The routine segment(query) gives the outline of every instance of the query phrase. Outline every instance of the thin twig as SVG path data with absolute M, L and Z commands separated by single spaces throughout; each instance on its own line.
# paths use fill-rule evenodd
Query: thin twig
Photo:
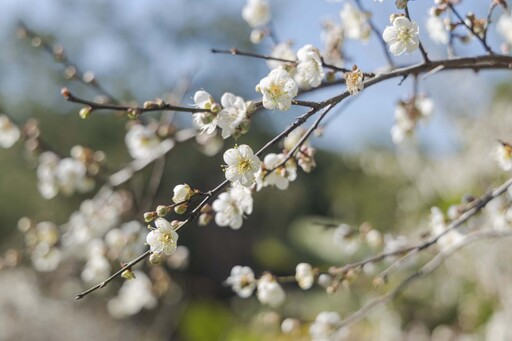
M 421 40 L 417 40 L 419 41 L 419 48 L 423 58 L 425 64 L 431 63 L 430 62 L 427 53 L 421 42 Z M 409 10 L 407 5 L 405 8 L 405 14 L 408 19 L 411 20 Z
M 298 62 L 294 60 L 285 59 L 281 58 L 273 57 L 269 55 L 265 55 L 256 53 L 240 51 L 240 50 L 236 48 L 232 48 L 227 50 L 212 48 L 211 51 L 213 53 L 226 54 L 244 56 L 256 58 L 260 59 L 277 61 L 286 63 L 295 64 Z M 352 70 L 348 69 L 339 67 L 329 64 L 325 63 L 322 58 L 322 66 L 329 69 L 336 71 L 344 72 L 349 72 Z
M 107 98 L 110 102 L 119 103 L 119 101 L 99 83 L 95 77 L 91 77 L 87 80 L 86 74 L 74 63 L 69 59 L 62 46 L 57 44 L 53 45 L 34 31 L 28 28 L 24 22 L 20 21 L 18 25 L 19 27 L 18 35 L 21 39 L 28 38 L 33 41 L 33 46 L 40 47 L 49 54 L 54 57 L 56 61 L 64 66 L 66 70 L 70 70 L 68 77 L 71 79 L 76 79 L 84 84 L 93 88 L 99 93 Z M 38 44 L 34 44 L 35 41 Z
M 455 8 L 453 4 L 450 2 L 448 2 L 448 5 L 453 14 L 460 20 L 460 23 L 468 29 L 472 35 L 478 39 L 483 47 L 490 55 L 495 54 L 487 43 L 485 39 L 475 32 L 473 28 L 466 23 L 465 21 Z
M 482 230 L 481 231 L 477 231 L 465 236 L 464 242 L 453 246 L 449 249 L 439 253 L 427 263 L 417 271 L 412 274 L 398 284 L 394 289 L 365 305 L 350 315 L 341 322 L 338 327 L 341 328 L 356 323 L 365 317 L 370 310 L 377 306 L 388 302 L 394 299 L 408 287 L 415 280 L 428 275 L 437 269 L 444 261 L 458 250 L 474 242 L 489 238 L 500 238 L 512 236 L 512 231 Z
M 388 64 L 389 65 L 391 69 L 395 67 L 393 59 L 390 53 L 387 45 L 382 36 L 381 31 L 379 31 L 371 17 L 369 18 L 368 19 L 368 23 L 371 29 L 374 33 L 378 40 L 381 46 L 387 60 Z M 354 0 L 355 3 L 358 8 L 361 12 L 367 13 L 367 11 L 363 6 L 360 0 Z

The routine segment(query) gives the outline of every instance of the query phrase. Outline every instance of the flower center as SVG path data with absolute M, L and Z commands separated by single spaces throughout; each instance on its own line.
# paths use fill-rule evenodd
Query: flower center
M 405 42 L 411 40 L 412 36 L 407 28 L 401 28 L 398 34 L 398 39 L 403 42 Z
M 162 243 L 167 244 L 172 243 L 173 239 L 172 238 L 172 234 L 169 232 L 164 232 L 163 234 L 162 232 L 159 239 Z
M 278 98 L 282 96 L 283 95 L 283 91 L 282 87 L 275 83 L 272 83 L 269 88 L 269 92 L 270 92 L 273 98 Z
M 249 159 L 240 159 L 237 166 L 239 174 L 240 173 L 244 173 L 250 170 L 251 168 L 251 163 Z

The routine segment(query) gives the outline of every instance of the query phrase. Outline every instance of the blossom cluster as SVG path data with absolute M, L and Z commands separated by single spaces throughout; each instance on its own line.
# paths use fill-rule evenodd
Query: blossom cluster
M 71 157 L 61 159 L 56 153 L 49 151 L 43 152 L 39 157 L 39 164 L 37 169 L 38 187 L 41 194 L 45 199 L 50 199 L 54 197 L 59 193 L 70 196 L 75 193 L 86 193 L 94 190 L 95 182 L 92 176 L 96 175 L 100 169 L 100 165 L 105 159 L 103 152 L 93 152 L 89 149 L 81 146 L 74 146 L 71 150 Z

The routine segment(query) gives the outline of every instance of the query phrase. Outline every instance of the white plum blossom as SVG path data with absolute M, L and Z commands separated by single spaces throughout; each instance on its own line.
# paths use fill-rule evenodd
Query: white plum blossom
M 300 331 L 301 324 L 300 324 L 299 320 L 292 318 L 287 318 L 282 321 L 281 326 L 281 332 L 284 334 L 292 334 Z
M 152 158 L 156 156 L 160 153 L 160 140 L 157 136 L 154 128 L 142 125 L 143 124 L 133 124 L 129 129 L 125 137 L 125 142 L 127 146 L 130 156 L 134 159 L 143 159 Z
M 496 27 L 497 30 L 500 35 L 502 35 L 505 40 L 507 44 L 512 45 L 512 15 L 508 13 L 503 13 L 500 17 L 497 22 Z
M 217 115 L 209 110 L 215 111 L 218 105 L 215 102 L 212 96 L 207 92 L 203 90 L 198 90 L 194 95 L 194 101 L 197 108 L 208 110 L 209 111 L 194 113 L 193 116 L 193 123 L 196 127 L 202 133 L 210 134 L 213 133 L 217 126 L 218 120 Z
M 39 163 L 37 171 L 38 183 L 38 187 L 41 194 L 45 199 L 50 199 L 54 197 L 60 192 L 66 195 L 71 195 L 77 192 L 83 193 L 90 192 L 94 187 L 94 180 L 87 175 L 87 167 L 81 160 L 73 158 L 65 158 L 61 160 L 55 153 L 48 151 L 41 154 L 39 158 Z
M 279 306 L 285 301 L 285 293 L 281 286 L 277 282 L 270 273 L 265 275 L 259 279 L 257 287 L 257 296 L 259 301 L 263 304 L 270 305 L 273 309 Z
M 267 186 L 274 186 L 281 190 L 287 189 L 290 181 L 294 181 L 297 176 L 297 168 L 294 160 L 288 160 L 285 165 L 275 168 L 287 159 L 285 154 L 279 154 L 271 153 L 266 155 L 263 162 L 263 168 L 256 174 L 257 190 Z M 270 170 L 274 170 L 269 173 Z
M 308 89 L 312 87 L 316 87 L 320 85 L 323 78 L 325 74 L 323 69 L 322 62 L 319 50 L 312 45 L 308 44 L 303 47 L 297 52 L 297 56 L 298 62 L 296 72 L 294 77 L 299 86 L 304 89 Z
M 225 169 L 225 178 L 233 183 L 239 183 L 244 186 L 249 187 L 255 182 L 255 174 L 260 168 L 261 162 L 249 146 L 244 144 L 228 150 L 224 153 L 223 157 L 224 161 L 227 165 Z
M 280 43 L 273 47 L 272 51 L 270 55 L 274 58 L 289 60 L 293 63 L 297 58 L 295 53 L 291 47 L 291 43 L 287 42 L 283 42 L 285 43 Z M 267 66 L 271 69 L 275 69 L 281 66 L 285 68 L 291 64 L 289 63 L 268 59 L 267 62 Z
M 438 239 L 437 244 L 441 250 L 448 250 L 453 247 L 463 242 L 464 236 L 456 229 L 452 229 L 446 233 L 447 227 L 445 222 L 445 218 L 441 210 L 435 206 L 431 208 L 430 222 L 430 226 L 433 236 L 438 236 L 444 234 Z
M 389 49 L 392 54 L 396 56 L 403 54 L 405 52 L 411 53 L 419 47 L 419 28 L 416 23 L 403 16 L 400 16 L 393 19 L 391 26 L 387 26 L 383 32 L 382 36 L 385 42 L 389 45 Z
M 295 278 L 298 283 L 299 287 L 305 290 L 311 288 L 314 283 L 315 277 L 315 275 L 313 269 L 311 265 L 307 263 L 299 263 L 296 267 L 296 271 Z
M 246 266 L 234 266 L 231 271 L 230 276 L 226 280 L 226 284 L 230 285 L 237 295 L 243 298 L 246 298 L 251 296 L 256 287 L 256 282 L 254 274 L 251 268 Z
M 363 84 L 364 77 L 363 73 L 360 71 L 356 65 L 355 64 L 352 70 L 352 71 L 344 73 L 344 77 L 346 82 L 347 90 L 351 95 L 356 95 L 361 91 L 364 89 L 364 82 Z
M 105 257 L 100 254 L 96 254 L 88 260 L 81 274 L 81 277 L 84 282 L 91 283 L 103 280 L 109 276 L 111 269 L 110 263 Z
M 339 314 L 335 312 L 326 312 L 326 311 L 318 314 L 314 322 L 310 327 L 309 331 L 311 336 L 311 341 L 334 341 L 343 339 L 346 335 L 346 330 L 342 328 L 342 329 L 339 328 L 341 321 Z
M 38 187 L 40 194 L 46 199 L 50 199 L 56 196 L 59 189 L 57 181 L 55 175 L 55 171 L 58 165 L 59 161 L 59 157 L 55 153 L 48 151 L 42 153 L 39 157 L 39 164 L 37 169 Z
M 149 278 L 142 271 L 134 271 L 135 278 L 131 280 L 126 280 L 121 287 L 117 296 L 109 300 L 107 307 L 110 314 L 116 318 L 125 318 L 136 314 L 142 310 L 143 308 L 150 309 L 154 308 L 157 304 L 157 300 L 152 291 L 152 284 Z
M 170 268 L 175 269 L 184 269 L 188 266 L 190 253 L 189 249 L 185 246 L 181 245 L 176 248 L 176 250 L 172 255 L 168 257 L 166 263 Z
M 31 255 L 32 264 L 37 271 L 44 272 L 49 272 L 53 271 L 57 268 L 61 261 L 62 257 L 62 252 L 56 247 L 50 246 L 45 243 L 39 243 L 32 252 Z
M 12 147 L 19 139 L 21 134 L 19 128 L 11 121 L 7 115 L 0 115 L 0 147 L 5 149 Z
M 248 0 L 247 4 L 244 7 L 242 11 L 242 16 L 245 21 L 252 27 L 257 27 L 265 25 L 270 21 L 271 17 L 269 3 L 265 0 Z
M 321 38 L 325 46 L 322 55 L 325 63 L 339 67 L 343 67 L 344 63 L 344 57 L 341 49 L 344 41 L 344 32 L 342 26 L 341 26 L 330 21 L 328 21 L 323 24 L 323 28 L 321 34 Z
M 221 104 L 223 108 L 218 115 L 218 125 L 222 130 L 222 138 L 225 139 L 234 134 L 236 130 L 239 126 L 247 117 L 247 109 L 246 104 L 243 98 L 235 95 L 231 93 L 225 93 L 221 98 Z
M 340 13 L 341 22 L 346 38 L 365 41 L 370 37 L 371 28 L 368 22 L 368 15 L 364 13 L 358 9 L 350 3 L 345 3 L 345 4 Z
M 262 79 L 256 88 L 257 91 L 263 94 L 263 105 L 265 108 L 270 110 L 277 109 L 281 111 L 287 111 L 291 106 L 291 102 L 298 92 L 298 84 L 290 77 L 289 73 L 282 68 L 278 68 L 271 71 L 268 76 Z
M 157 218 L 154 223 L 155 223 L 156 229 L 151 230 L 148 234 L 146 238 L 147 245 L 149 244 L 151 252 L 156 253 L 163 253 L 166 255 L 170 255 L 174 253 L 176 249 L 177 245 L 177 241 L 179 236 L 172 226 L 170 222 L 169 222 L 163 218 Z
M 500 142 L 496 150 L 496 159 L 501 168 L 505 171 L 509 171 L 512 170 L 512 146 L 509 144 L 505 142 L 499 141 Z
M 181 184 L 176 186 L 175 186 L 173 190 L 173 194 L 174 194 L 172 199 L 174 203 L 178 203 L 183 202 L 191 198 L 194 193 L 188 184 Z
M 242 226 L 244 214 L 251 214 L 253 209 L 253 198 L 250 189 L 240 185 L 235 185 L 226 192 L 220 194 L 218 198 L 212 203 L 212 209 L 216 212 L 215 219 L 216 224 L 220 226 L 229 226 L 233 229 L 238 229 Z
M 430 37 L 435 43 L 442 44 L 448 44 L 449 40 L 449 33 L 446 27 L 444 20 L 438 16 L 430 15 L 426 22 L 426 28 L 428 33 Z
M 87 169 L 84 163 L 78 160 L 71 158 L 65 158 L 59 162 L 55 170 L 55 176 L 59 186 L 59 191 L 66 195 L 71 195 L 77 191 L 82 193 L 91 191 L 94 187 L 94 181 L 90 178 L 87 177 Z
M 419 121 L 430 116 L 433 110 L 433 101 L 427 97 L 423 96 L 417 96 L 407 101 L 400 101 L 395 109 L 395 123 L 391 130 L 391 136 L 394 143 L 398 144 L 404 141 L 405 138 L 412 135 Z

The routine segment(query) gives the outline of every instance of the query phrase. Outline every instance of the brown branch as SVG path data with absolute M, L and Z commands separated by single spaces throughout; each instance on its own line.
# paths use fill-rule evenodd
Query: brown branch
M 199 108 L 176 106 L 170 104 L 163 101 L 157 105 L 145 107 L 132 106 L 115 104 L 103 103 L 95 102 L 80 98 L 72 94 L 69 89 L 63 88 L 61 91 L 61 95 L 68 101 L 70 102 L 82 104 L 90 108 L 90 112 L 101 110 L 110 110 L 130 112 L 132 113 L 141 114 L 145 112 L 164 111 L 173 111 L 188 112 L 192 113 L 209 111 L 208 110 Z

